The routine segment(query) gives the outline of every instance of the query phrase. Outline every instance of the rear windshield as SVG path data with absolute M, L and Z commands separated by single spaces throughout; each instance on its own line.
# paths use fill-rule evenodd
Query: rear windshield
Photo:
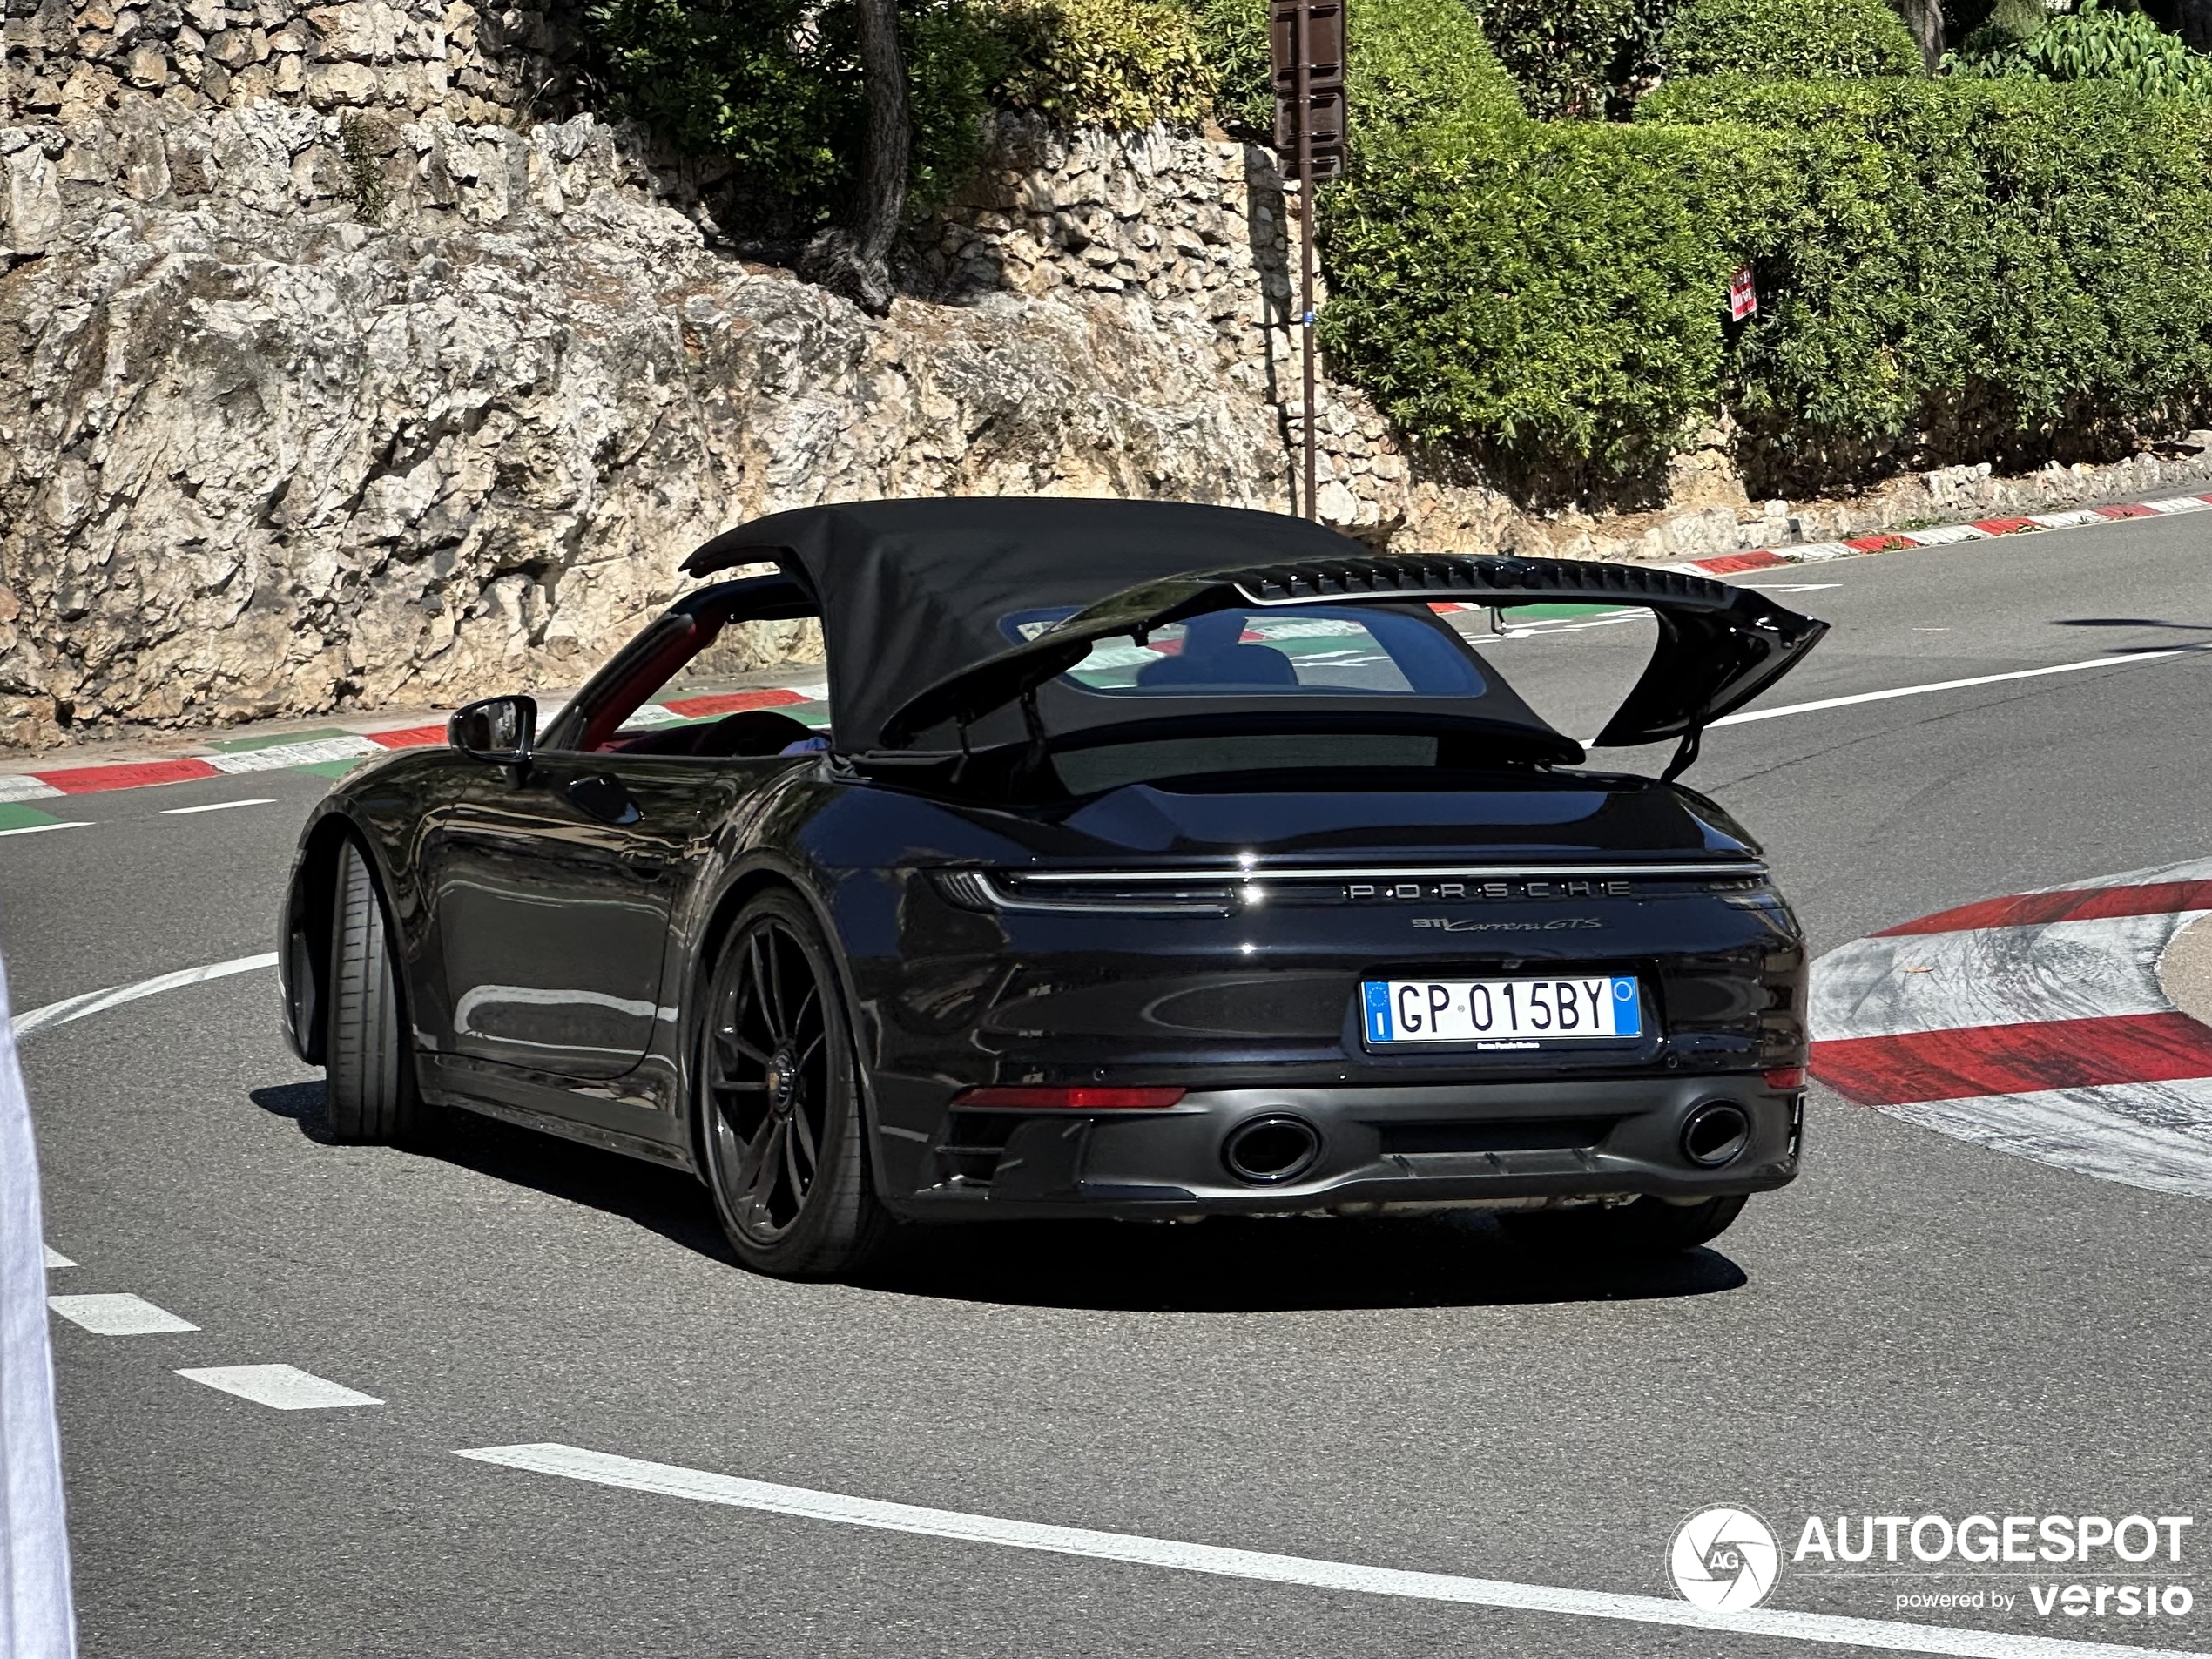
M 1478 661 L 1447 628 L 1419 616 L 1377 610 L 1300 607 L 1296 614 L 1231 608 L 1156 630 L 1143 646 L 1123 638 L 1100 642 L 1060 682 L 1094 694 L 1145 698 L 1302 694 L 1474 698 L 1490 690 Z M 1029 611 L 1006 619 L 1005 631 L 1015 640 L 1033 639 L 1073 610 Z

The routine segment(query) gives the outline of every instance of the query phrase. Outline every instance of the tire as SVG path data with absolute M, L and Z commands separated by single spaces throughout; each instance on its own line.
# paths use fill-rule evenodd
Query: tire
M 339 854 L 332 919 L 327 1025 L 325 1043 L 327 1115 L 332 1136 L 341 1142 L 405 1143 L 421 1139 L 432 1120 L 420 1097 L 410 1039 L 385 909 L 374 877 L 358 846 L 348 840 Z
M 1677 1205 L 1645 1195 L 1629 1205 L 1504 1213 L 1500 1219 L 1506 1231 L 1520 1242 L 1580 1256 L 1647 1257 L 1686 1252 L 1711 1241 L 1732 1224 L 1747 1203 L 1746 1195 L 1726 1195 L 1693 1205 Z
M 872 1186 L 856 1056 L 840 984 L 828 946 L 803 902 L 788 892 L 772 892 L 745 909 L 720 949 L 710 981 L 694 1098 L 703 1165 L 723 1229 L 743 1264 L 759 1272 L 788 1278 L 833 1278 L 856 1271 L 878 1251 L 891 1224 Z

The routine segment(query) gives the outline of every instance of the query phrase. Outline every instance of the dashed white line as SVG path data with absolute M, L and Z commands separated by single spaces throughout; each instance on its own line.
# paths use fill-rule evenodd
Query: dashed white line
M 949 1511 L 763 1482 L 552 1443 L 460 1450 L 459 1456 L 508 1467 L 671 1497 L 866 1527 L 1247 1580 L 1508 1609 L 1976 1659 L 2183 1659 L 2168 1651 L 1981 1630 L 1768 1609 L 1725 1614 L 1707 1612 L 1683 1601 L 1371 1567 Z
M 178 1369 L 178 1376 L 266 1406 L 285 1411 L 381 1406 L 385 1401 L 286 1364 L 253 1365 Z
M 196 806 L 161 810 L 161 815 L 190 815 L 273 803 L 273 798 L 247 798 Z
M 65 1023 L 160 992 L 276 965 L 277 953 L 271 952 L 177 971 L 129 985 L 87 993 L 13 1016 L 11 1032 L 17 1039 L 51 1025 Z
M 55 1250 L 49 1244 L 44 1249 L 44 1265 L 50 1271 L 58 1269 L 72 1268 L 78 1265 L 76 1262 Z
M 71 820 L 21 826 L 0 831 L 0 837 L 28 835 L 74 828 L 93 826 L 90 822 Z
M 192 1332 L 199 1327 L 133 1294 L 84 1294 L 49 1297 L 48 1303 L 53 1312 L 95 1334 L 120 1336 Z

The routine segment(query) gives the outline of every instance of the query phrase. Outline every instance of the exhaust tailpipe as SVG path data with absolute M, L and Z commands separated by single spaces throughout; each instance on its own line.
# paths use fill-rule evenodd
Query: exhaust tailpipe
M 1747 1113 L 1738 1105 L 1730 1101 L 1710 1101 L 1696 1107 L 1685 1120 L 1680 1140 L 1683 1152 L 1691 1163 L 1705 1168 L 1718 1168 L 1731 1162 L 1743 1152 L 1750 1141 L 1750 1123 Z
M 1270 1114 L 1247 1121 L 1232 1130 L 1223 1145 L 1223 1160 L 1229 1172 L 1238 1180 L 1256 1184 L 1278 1184 L 1294 1180 L 1312 1167 L 1319 1155 L 1321 1144 L 1318 1131 L 1300 1117 Z

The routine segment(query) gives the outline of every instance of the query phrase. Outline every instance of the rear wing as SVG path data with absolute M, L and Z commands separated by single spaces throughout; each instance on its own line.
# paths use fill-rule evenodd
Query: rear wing
M 1670 776 L 1692 759 L 1703 727 L 1752 699 L 1785 675 L 1826 632 L 1828 624 L 1781 607 L 1756 591 L 1674 571 L 1588 562 L 1479 556 L 1433 555 L 1308 563 L 1193 573 L 1124 590 L 1069 617 L 1028 641 L 931 685 L 897 709 L 883 725 L 884 741 L 894 749 L 908 747 L 923 733 L 948 721 L 964 728 L 1081 664 L 1096 640 L 1126 636 L 1142 645 L 1153 630 L 1235 604 L 1275 607 L 1450 601 L 1487 606 L 1596 603 L 1650 609 L 1658 624 L 1658 644 L 1642 677 L 1594 744 L 1622 747 L 1679 738 L 1684 747 Z

